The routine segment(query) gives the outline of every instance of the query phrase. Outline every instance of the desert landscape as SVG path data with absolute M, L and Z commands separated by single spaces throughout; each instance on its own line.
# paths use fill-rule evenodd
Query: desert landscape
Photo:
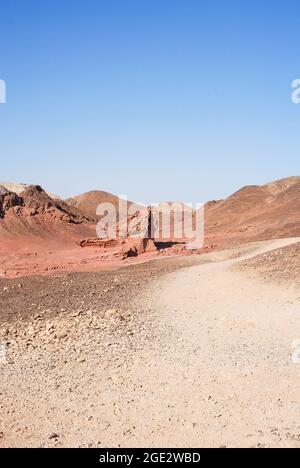
M 223 200 L 208 201 L 204 206 L 204 246 L 188 249 L 186 240 L 177 241 L 171 233 L 169 238 L 153 239 L 128 236 L 121 239 L 106 240 L 97 238 L 97 207 L 102 203 L 110 203 L 118 209 L 120 199 L 110 193 L 94 190 L 64 200 L 37 185 L 0 182 L 0 340 L 5 350 L 5 358 L 0 366 L 0 447 L 300 447 L 299 403 L 300 399 L 299 367 L 296 341 L 300 338 L 300 177 L 294 176 L 262 185 L 249 185 Z M 150 208 L 127 202 L 139 232 L 150 230 L 153 212 Z M 118 212 L 117 229 L 121 229 L 124 221 Z

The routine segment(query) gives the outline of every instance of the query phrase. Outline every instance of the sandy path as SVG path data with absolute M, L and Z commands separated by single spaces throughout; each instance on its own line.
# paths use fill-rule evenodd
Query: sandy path
M 156 308 L 160 339 L 156 343 L 154 349 L 139 356 L 140 360 L 129 369 L 124 382 L 127 389 L 126 398 L 135 397 L 130 414 L 121 415 L 118 439 L 122 445 L 181 446 L 300 446 L 300 367 L 291 362 L 292 342 L 300 336 L 300 304 L 291 297 L 291 293 L 276 286 L 263 284 L 259 279 L 250 279 L 244 274 L 231 269 L 238 260 L 227 260 L 194 267 L 169 275 L 149 292 L 148 300 Z M 245 258 L 293 243 L 295 240 L 279 240 L 245 248 L 241 258 Z M 125 438 L 120 431 L 124 424 L 129 428 Z M 236 252 L 217 253 L 217 257 L 225 257 Z
M 171 275 L 165 279 L 155 299 L 161 312 L 161 320 L 168 324 L 170 330 L 163 355 L 158 349 L 150 367 L 155 383 L 154 399 L 150 399 L 150 416 L 155 412 L 156 423 L 164 428 L 157 437 L 152 438 L 153 443 L 198 446 L 300 446 L 300 367 L 292 362 L 292 342 L 300 337 L 300 303 L 291 295 L 291 291 L 282 289 L 270 284 L 263 284 L 261 279 L 248 277 L 232 268 L 237 260 L 220 262 L 193 267 Z M 287 245 L 289 241 L 273 241 L 244 253 L 243 258 L 249 258 L 253 255 Z M 152 409 L 155 400 L 157 407 L 157 412 Z
M 251 273 L 252 277 L 233 268 L 239 260 L 292 243 L 295 239 L 269 242 L 207 255 L 207 263 L 170 274 L 156 282 L 138 304 L 144 315 L 144 329 L 135 336 L 96 347 L 91 345 L 97 335 L 81 336 L 81 342 L 88 345 L 84 360 L 65 364 L 60 356 L 51 355 L 51 368 L 43 373 L 46 354 L 37 361 L 18 363 L 18 372 L 11 368 L 4 370 L 4 379 L 10 379 L 9 384 L 0 386 L 1 395 L 6 390 L 11 392 L 9 399 L 1 401 L 4 438 L 1 445 L 119 446 L 285 446 L 300 446 L 300 365 L 294 364 L 291 358 L 293 341 L 300 338 L 300 304 L 289 289 L 283 289 L 271 284 L 265 284 Z M 56 431 L 59 437 L 49 440 L 48 434 Z M 23 394 L 23 401 L 17 390 Z

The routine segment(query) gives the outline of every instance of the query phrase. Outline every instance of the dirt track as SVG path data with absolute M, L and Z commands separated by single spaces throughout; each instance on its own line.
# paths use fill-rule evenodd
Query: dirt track
M 0 446 L 296 446 L 300 446 L 299 404 L 300 400 L 300 367 L 292 362 L 292 342 L 300 337 L 299 299 L 294 291 L 264 282 L 253 273 L 240 272 L 235 268 L 240 257 L 251 257 L 260 252 L 288 244 L 289 239 L 264 243 L 207 255 L 200 260 L 202 264 L 192 266 L 193 259 L 174 259 L 137 266 L 126 272 L 111 272 L 105 276 L 66 275 L 61 279 L 47 278 L 35 279 L 32 291 L 27 278 L 19 289 L 18 281 L 1 283 L 7 295 L 5 306 L 6 314 L 1 326 L 2 341 L 9 342 L 6 364 L 1 367 L 0 398 L 1 409 Z M 18 313 L 17 323 L 8 313 L 10 304 L 21 309 L 24 302 L 27 314 Z M 35 299 L 30 303 L 30 290 Z M 52 289 L 44 289 L 51 282 Z M 173 271 L 185 266 L 185 270 Z M 60 286 L 55 288 L 55 280 Z

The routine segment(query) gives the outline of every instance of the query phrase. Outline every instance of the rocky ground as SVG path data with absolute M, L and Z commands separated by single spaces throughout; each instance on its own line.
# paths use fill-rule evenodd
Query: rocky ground
M 156 339 L 155 323 L 151 318 L 151 311 L 148 305 L 137 304 L 135 299 L 140 297 L 153 281 L 172 271 L 199 263 L 199 257 L 187 257 L 182 259 L 174 258 L 158 260 L 111 271 L 104 271 L 96 273 L 70 273 L 65 275 L 25 277 L 17 280 L 0 280 L 0 341 L 6 345 L 6 363 L 0 366 L 1 377 L 0 388 L 0 406 L 2 416 L 0 422 L 0 446 L 101 446 L 101 437 L 96 441 L 88 438 L 88 425 L 98 425 L 100 433 L 105 422 L 93 419 L 94 408 L 106 407 L 102 400 L 97 402 L 93 393 L 92 403 L 88 396 L 93 377 L 99 373 L 102 385 L 96 390 L 100 395 L 102 386 L 113 384 L 114 374 L 119 368 L 126 369 L 138 351 Z M 77 426 L 68 431 L 77 417 Z M 119 411 L 112 402 L 112 411 Z M 89 370 L 86 376 L 86 365 Z
M 251 269 L 258 272 L 265 280 L 275 281 L 280 284 L 287 285 L 300 291 L 300 243 L 284 247 L 255 257 L 242 263 L 240 266 L 246 270 Z
M 6 346 L 6 360 L 0 367 L 0 447 L 28 447 L 189 446 L 299 446 L 300 437 L 298 367 L 291 360 L 292 342 L 299 337 L 298 298 L 286 288 L 265 284 L 255 270 L 236 271 L 236 265 L 292 242 L 287 240 L 251 245 L 200 256 L 165 258 L 104 272 L 70 273 L 43 277 L 39 276 L 0 281 L 0 341 Z

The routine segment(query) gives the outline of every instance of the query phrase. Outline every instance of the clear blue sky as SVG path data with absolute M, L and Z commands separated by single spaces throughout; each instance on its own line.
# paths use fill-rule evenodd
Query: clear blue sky
M 130 199 L 148 202 L 173 199 L 194 202 L 226 196 L 243 185 L 263 183 L 273 179 L 300 174 L 300 107 L 291 103 L 291 82 L 300 76 L 300 1 L 268 1 L 132 0 L 0 0 L 0 77 L 7 83 L 7 105 L 0 105 L 0 136 L 1 180 L 39 183 L 49 190 L 68 196 L 92 189 L 101 189 L 120 194 L 127 194 Z

